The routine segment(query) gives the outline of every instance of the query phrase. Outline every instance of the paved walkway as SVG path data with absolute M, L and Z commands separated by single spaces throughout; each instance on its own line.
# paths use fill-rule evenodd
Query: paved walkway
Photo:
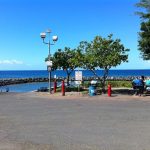
M 0 93 L 0 150 L 149 150 L 150 148 L 150 101 L 149 97 L 138 97 L 126 95 L 114 95 L 111 97 L 107 97 L 107 95 L 102 95 L 93 97 L 77 95 L 69 95 L 64 97 L 59 95 L 51 95 L 44 93 L 23 93 L 19 94 L 9 93 Z

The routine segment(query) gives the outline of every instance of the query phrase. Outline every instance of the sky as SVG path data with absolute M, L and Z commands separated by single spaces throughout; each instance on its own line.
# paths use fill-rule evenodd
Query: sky
M 0 70 L 46 70 L 46 65 L 44 60 L 48 55 L 48 45 L 42 43 L 42 39 L 40 37 L 40 33 L 44 32 L 48 29 L 52 30 L 50 37 L 54 35 L 58 35 L 58 40 L 55 45 L 51 45 L 51 54 L 54 54 L 59 48 L 63 49 L 65 46 L 75 48 L 79 45 L 79 42 L 85 40 L 89 42 L 93 40 L 95 36 L 99 35 L 105 37 L 112 33 L 114 39 L 118 38 L 121 39 L 121 42 L 125 47 L 130 49 L 129 56 L 129 62 L 120 65 L 113 69 L 150 69 L 150 62 L 142 60 L 140 53 L 138 49 L 138 33 L 140 30 L 140 17 L 134 14 L 138 9 L 134 6 L 139 0 L 0 0 Z

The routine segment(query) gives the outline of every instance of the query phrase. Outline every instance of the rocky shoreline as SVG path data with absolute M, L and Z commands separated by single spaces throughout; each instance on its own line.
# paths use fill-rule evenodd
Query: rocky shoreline
M 0 86 L 4 86 L 8 85 L 17 84 L 29 83 L 36 82 L 47 82 L 50 80 L 47 78 L 11 78 L 9 79 L 0 79 Z M 107 80 L 116 81 L 116 80 L 119 81 L 129 81 L 133 80 L 134 77 L 108 77 Z M 97 78 L 93 77 L 84 77 L 83 79 L 84 81 L 97 80 Z M 58 80 L 56 81 L 60 82 L 66 78 L 61 77 L 56 79 Z M 51 78 L 52 81 L 56 80 L 55 78 Z M 72 78 L 71 77 L 71 81 L 73 81 L 76 79 Z
M 14 79 L 1 79 L 0 82 L 0 86 L 3 86 L 15 84 L 29 83 L 36 82 L 47 82 L 48 80 L 48 78 L 16 78 Z

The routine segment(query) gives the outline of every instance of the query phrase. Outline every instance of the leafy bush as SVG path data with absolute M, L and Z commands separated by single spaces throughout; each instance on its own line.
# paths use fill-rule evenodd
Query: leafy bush
M 106 85 L 111 84 L 112 87 L 124 87 L 131 88 L 132 86 L 132 85 L 131 81 L 108 81 L 107 80 Z
M 132 87 L 131 81 L 106 81 L 106 86 L 109 84 L 111 84 L 112 87 L 125 87 L 129 88 Z M 85 82 L 84 81 L 82 85 L 84 86 L 82 87 L 88 88 L 90 85 L 90 81 L 86 81 Z M 95 85 L 98 87 L 102 87 L 101 83 L 99 82 Z
M 66 87 L 65 90 L 66 92 L 70 92 L 73 91 L 74 92 L 83 91 L 83 88 L 81 87 Z
M 132 87 L 131 81 L 106 81 L 106 87 L 107 89 L 107 85 L 110 84 L 111 84 L 112 87 L 117 88 L 121 87 L 130 88 Z M 84 81 L 80 87 L 80 89 L 79 91 L 78 87 L 64 87 L 66 88 L 65 91 L 68 92 L 75 91 L 73 92 L 84 91 L 88 91 L 89 86 L 91 85 L 90 82 L 91 81 Z M 97 86 L 97 90 L 100 90 L 101 88 L 102 87 L 100 82 L 99 82 L 95 85 Z M 61 87 L 59 88 L 57 88 L 57 92 L 61 92 Z
M 84 88 L 88 88 L 91 84 L 90 85 L 90 81 L 84 81 L 82 84 L 82 85 Z

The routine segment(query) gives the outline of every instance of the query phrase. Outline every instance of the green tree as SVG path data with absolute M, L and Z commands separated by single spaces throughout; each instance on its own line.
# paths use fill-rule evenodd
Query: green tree
M 129 51 L 129 49 L 125 49 L 123 45 L 120 40 L 120 39 L 113 40 L 112 38 L 112 34 L 107 37 L 108 38 L 103 38 L 100 36 L 96 36 L 93 41 L 92 41 L 89 43 L 85 41 L 80 43 L 80 48 L 84 53 L 84 57 L 83 68 L 87 69 L 92 71 L 95 76 L 101 81 L 102 87 L 102 91 L 105 92 L 105 82 L 107 78 L 109 71 L 109 70 L 111 67 L 115 67 L 123 62 L 127 62 L 128 58 L 128 55 L 125 53 Z M 96 70 L 100 68 L 104 70 L 102 79 L 99 75 L 98 75 Z
M 67 85 L 69 85 L 70 76 L 73 71 L 78 67 L 81 66 L 80 61 L 82 56 L 80 50 L 72 49 L 68 47 L 65 47 L 64 50 L 60 49 L 59 49 L 54 53 L 53 57 L 51 57 L 52 62 L 53 60 L 53 68 L 54 70 L 59 69 L 64 69 L 62 70 L 66 71 L 67 77 Z M 46 59 L 48 59 L 47 57 Z
M 150 58 L 150 0 L 140 0 L 140 2 L 136 4 L 136 6 L 143 9 L 144 10 L 136 13 L 140 16 L 141 20 L 140 30 L 142 30 L 139 33 L 139 41 L 138 39 L 139 44 L 138 44 L 140 52 L 141 52 L 141 55 L 144 60 L 149 60 Z
M 45 62 L 50 60 L 51 62 L 52 60 L 52 65 L 51 70 L 53 71 L 57 69 L 57 62 L 56 58 L 51 55 L 49 57 L 49 55 L 45 58 Z

